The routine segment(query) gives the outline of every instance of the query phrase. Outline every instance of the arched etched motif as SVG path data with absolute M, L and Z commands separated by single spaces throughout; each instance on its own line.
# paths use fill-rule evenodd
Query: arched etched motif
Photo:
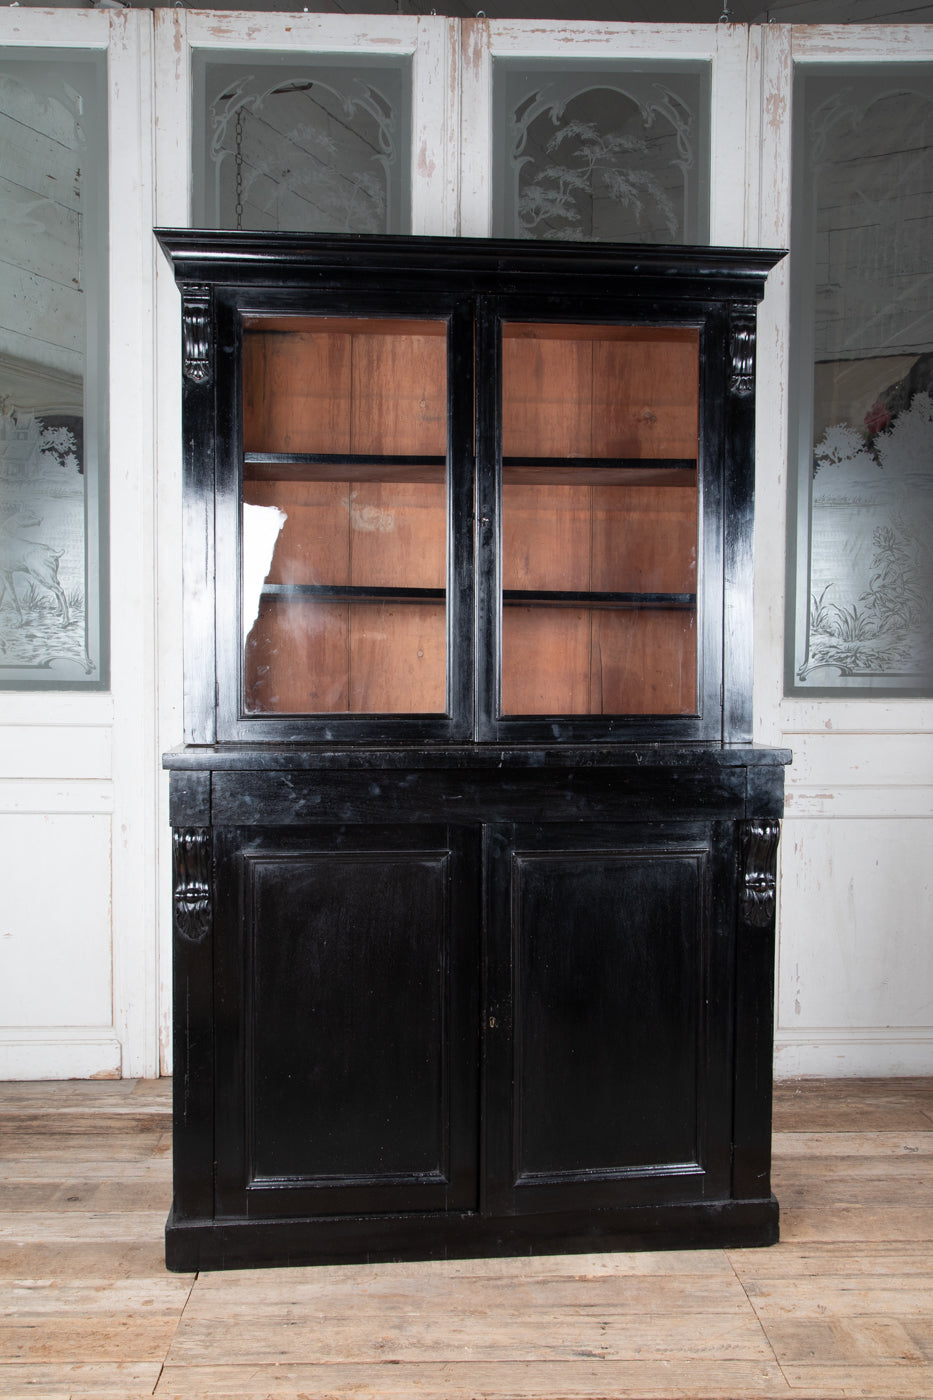
M 757 819 L 742 823 L 741 864 L 741 881 L 739 893 L 739 912 L 743 922 L 755 928 L 768 928 L 774 920 L 776 904 L 776 871 L 780 824 L 777 820 Z
M 697 201 L 706 154 L 705 123 L 700 117 L 702 84 L 696 74 L 674 71 L 648 75 L 623 68 L 576 68 L 560 72 L 548 67 L 503 64 L 498 82 L 497 113 L 506 134 L 506 148 L 499 166 L 495 221 L 497 233 L 528 238 L 631 239 L 648 242 L 674 242 L 705 238 L 705 223 Z
M 201 942 L 211 929 L 211 834 L 209 828 L 176 828 L 173 832 L 173 905 L 175 930 L 179 937 L 190 942 Z
M 205 75 L 205 117 L 209 142 L 205 152 L 204 218 L 207 224 L 218 227 L 359 232 L 399 232 L 407 217 L 407 188 L 403 171 L 407 104 L 405 75 L 395 62 L 358 70 L 343 64 L 281 66 L 259 62 L 249 65 L 212 63 Z
M 211 375 L 211 296 L 209 288 L 202 286 L 192 286 L 184 290 L 182 306 L 183 352 L 183 371 L 185 376 L 196 383 L 202 384 L 209 382 Z

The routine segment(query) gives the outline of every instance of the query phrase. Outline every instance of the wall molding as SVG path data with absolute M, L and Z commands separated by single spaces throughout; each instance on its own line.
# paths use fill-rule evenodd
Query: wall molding
M 804 1030 L 777 1029 L 775 1033 L 774 1077 L 778 1080 L 800 1077 L 873 1077 L 926 1076 L 933 1074 L 933 1031 L 926 1027 L 894 1028 L 884 1027 L 822 1028 L 811 1027 Z
M 116 1079 L 122 1076 L 122 1049 L 114 1028 L 110 1027 L 85 1027 L 0 1028 L 0 1080 L 88 1079 L 101 1078 Z

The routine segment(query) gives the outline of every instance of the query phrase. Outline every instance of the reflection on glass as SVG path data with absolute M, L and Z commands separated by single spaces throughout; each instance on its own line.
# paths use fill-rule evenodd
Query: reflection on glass
M 105 454 L 107 255 L 106 190 L 107 153 L 104 55 L 24 50 L 0 52 L 0 174 L 4 251 L 0 267 L 0 582 L 0 686 L 8 688 L 101 688 L 108 680 L 105 580 Z
M 244 648 L 244 706 L 246 713 L 444 713 L 446 709 L 446 419 L 446 325 L 435 321 L 265 317 L 249 320 L 244 337 L 244 449 L 242 525 L 242 609 Z
M 698 524 L 697 464 L 699 336 L 695 329 L 507 323 L 503 328 L 502 648 L 501 713 L 508 714 L 694 714 L 697 703 L 696 577 Z
M 796 467 L 797 498 L 790 552 L 796 615 L 789 633 L 788 686 L 790 690 L 930 693 L 933 688 L 933 281 L 929 264 L 933 230 L 933 68 L 884 64 L 799 70 L 794 94 L 794 342 L 799 373 L 792 413 L 792 465 Z
M 656 243 L 705 242 L 708 236 L 709 88 L 707 65 L 689 62 L 672 67 L 657 64 L 600 66 L 562 61 L 496 60 L 494 72 L 494 129 L 502 143 L 495 153 L 494 232 L 502 236 Z
M 409 147 L 410 70 L 406 59 L 333 56 L 326 61 L 296 63 L 290 54 L 228 54 L 221 58 L 200 53 L 194 58 L 194 220 L 199 225 L 213 228 L 334 232 L 407 232 L 409 225 Z

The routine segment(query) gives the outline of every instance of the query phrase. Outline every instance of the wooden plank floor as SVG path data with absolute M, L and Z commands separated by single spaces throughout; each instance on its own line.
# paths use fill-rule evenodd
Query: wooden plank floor
M 0 1084 L 0 1397 L 161 1397 L 165 1400 L 479 1400 L 778 1400 L 840 1400 L 844 1397 L 933 1400 L 933 1079 L 877 1081 L 805 1081 L 777 1086 L 774 1182 L 782 1204 L 782 1243 L 771 1249 L 575 1256 L 554 1258 L 265 1271 L 179 1276 L 164 1271 L 161 1234 L 170 1196 L 169 1083 Z

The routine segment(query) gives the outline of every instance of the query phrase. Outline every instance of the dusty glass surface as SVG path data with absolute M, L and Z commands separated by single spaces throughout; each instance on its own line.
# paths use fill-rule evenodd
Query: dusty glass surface
M 221 57 L 198 52 L 193 60 L 193 155 L 194 223 L 209 228 L 325 232 L 405 233 L 410 229 L 410 60 L 364 55 L 332 55 L 298 61 L 290 54 L 225 54 Z
M 499 236 L 655 243 L 705 242 L 709 236 L 709 67 L 701 62 L 675 64 L 591 64 L 563 60 L 497 60 L 494 65 L 494 163 L 493 232 Z
M 21 689 L 103 688 L 108 682 L 106 515 L 107 138 L 105 61 L 103 54 L 0 49 L 0 192 L 4 249 L 0 273 L 0 686 Z
M 250 317 L 244 336 L 243 467 L 241 577 L 244 713 L 445 713 L 447 701 L 447 414 L 446 325 L 444 321 L 339 317 Z
M 501 714 L 695 714 L 697 707 L 697 609 L 699 332 L 692 328 L 510 322 L 502 328 L 502 599 Z
M 792 320 L 791 485 L 787 686 L 789 693 L 933 694 L 933 243 L 933 65 L 875 65 L 799 66 L 795 79 L 792 256 Z

